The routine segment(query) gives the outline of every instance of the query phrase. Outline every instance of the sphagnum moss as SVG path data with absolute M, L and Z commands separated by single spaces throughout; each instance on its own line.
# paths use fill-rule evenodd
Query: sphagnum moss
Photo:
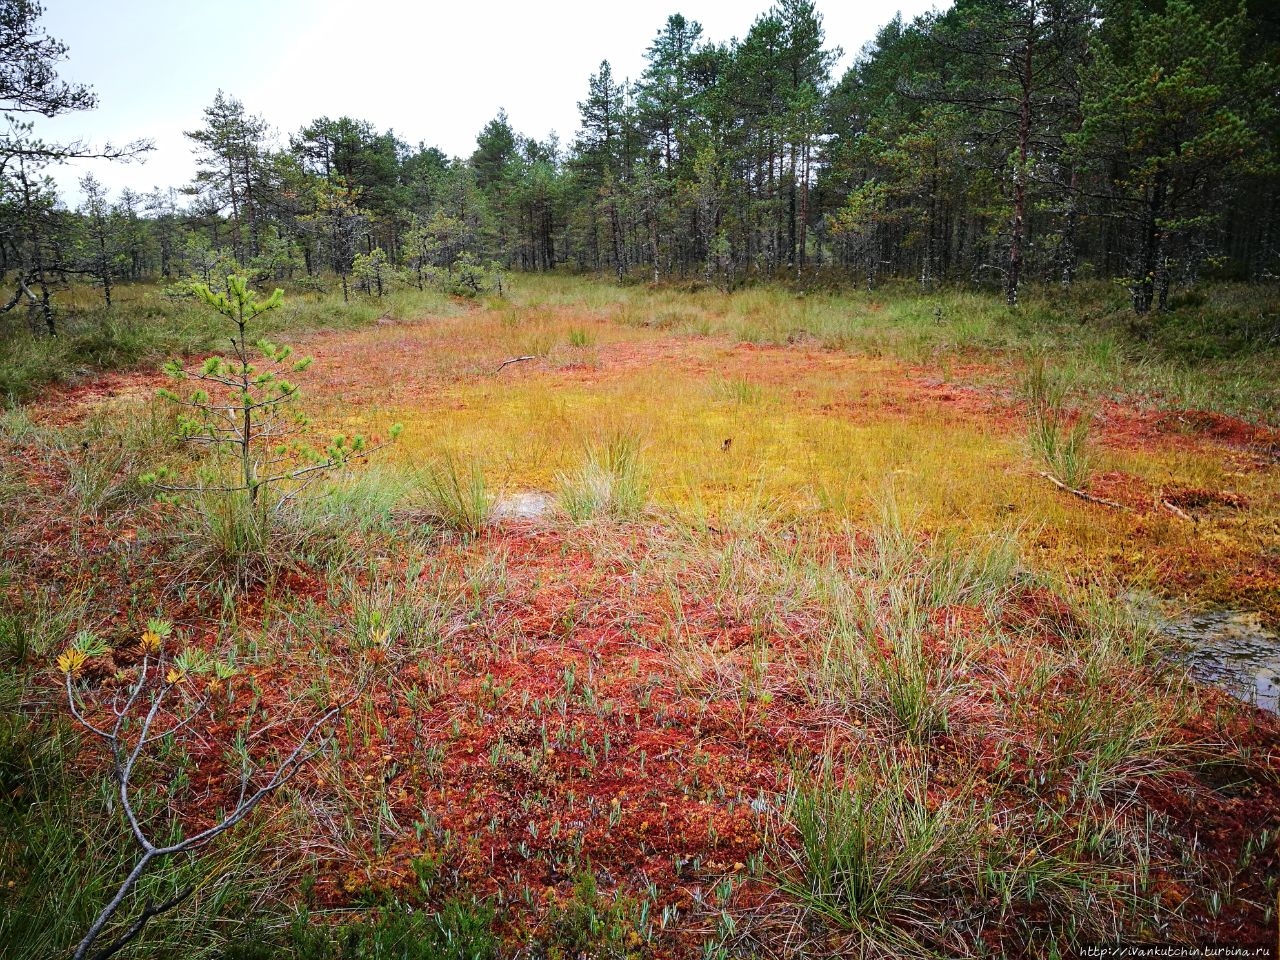
M 973 294 L 796 297 L 778 290 L 684 293 L 520 277 L 512 302 L 310 340 L 317 420 L 348 433 L 409 425 L 377 476 L 341 477 L 299 517 L 296 563 L 234 602 L 163 549 L 164 516 L 136 497 L 105 497 L 88 513 L 56 457 L 79 455 L 65 424 L 93 407 L 69 401 L 5 419 L 4 529 L 10 542 L 36 547 L 6 553 L 4 590 L 84 599 L 61 630 L 108 629 L 107 607 L 133 622 L 172 608 L 190 630 L 234 638 L 244 680 L 228 703 L 228 727 L 323 703 L 357 676 L 369 683 L 285 805 L 287 831 L 254 854 L 279 881 L 273 894 L 301 913 L 267 911 L 261 932 L 226 921 L 191 951 L 213 956 L 246 935 L 299 955 L 322 957 L 339 941 L 380 949 L 405 935 L 492 951 L 499 933 L 544 948 L 649 950 L 679 955 L 765 944 L 785 953 L 973 954 L 978 943 L 1044 954 L 1123 935 L 1186 939 L 1216 916 L 1260 926 L 1269 860 L 1220 797 L 1221 783 L 1249 785 L 1250 820 L 1270 824 L 1280 803 L 1259 761 L 1275 736 L 1266 721 L 1192 686 L 1165 662 L 1140 600 L 1114 601 L 1142 586 L 1195 596 L 1202 575 L 1224 590 L 1273 546 L 1277 477 L 1252 457 L 1195 432 L 1155 429 L 1144 410 L 1104 403 L 1093 423 L 1094 485 L 1124 499 L 1123 511 L 1084 502 L 1047 485 L 1025 443 L 1027 405 L 1016 369 L 1038 350 L 1069 371 L 1073 405 L 1124 384 L 1162 379 L 1101 334 L 1077 348 L 1034 300 L 1020 316 Z M 643 508 L 618 523 L 504 519 L 463 538 L 423 525 L 412 469 L 451 451 L 497 490 L 550 490 L 590 462 L 618 478 L 632 461 L 601 448 L 613 436 L 633 437 L 644 479 Z M 1190 523 L 1159 507 L 1155 494 L 1184 487 L 1234 492 Z M 226 757 L 193 745 L 179 792 L 217 782 Z M 521 327 L 556 344 L 550 357 L 495 370 L 521 344 Z M 598 364 L 564 365 L 553 356 L 579 330 L 591 330 Z M 128 681 L 129 650 L 119 643 L 111 661 L 92 664 L 95 685 Z M 37 673 L 55 645 L 16 638 L 5 647 Z M 174 921 L 149 933 L 148 948 L 191 928 Z M 329 362 L 340 351 L 358 359 L 358 378 Z M 1200 821 L 1193 836 L 1179 811 L 1194 800 Z M 4 735 L 20 744 L 29 710 Z M 19 614 L 41 618 L 43 606 L 21 599 Z

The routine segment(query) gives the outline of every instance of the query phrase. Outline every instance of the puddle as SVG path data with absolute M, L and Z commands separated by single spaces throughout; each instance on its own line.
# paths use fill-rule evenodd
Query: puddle
M 1280 712 L 1280 635 L 1263 627 L 1257 614 L 1232 611 L 1220 611 L 1201 614 L 1169 624 L 1166 629 L 1169 634 L 1187 644 L 1189 648 L 1183 659 L 1197 680 L 1219 686 L 1238 698 L 1274 713 Z
M 524 492 L 500 496 L 494 506 L 493 516 L 496 521 L 527 520 L 541 519 L 551 512 L 554 506 L 554 500 L 550 494 L 539 492 Z

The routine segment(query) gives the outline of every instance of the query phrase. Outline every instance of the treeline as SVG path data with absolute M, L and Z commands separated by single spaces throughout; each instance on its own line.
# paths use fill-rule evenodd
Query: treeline
M 0 270 L 17 285 L 9 309 L 24 301 L 54 329 L 48 287 L 72 275 L 96 279 L 107 301 L 119 279 L 208 277 L 231 265 L 266 280 L 337 284 L 379 295 L 392 283 L 439 284 L 461 293 L 482 291 L 506 269 L 597 271 L 625 279 L 697 278 L 731 287 L 749 277 L 807 276 L 821 270 L 845 272 L 871 287 L 887 276 L 998 286 L 1013 303 L 1027 280 L 1071 283 L 1084 275 L 1125 281 L 1139 313 L 1167 304 L 1171 289 L 1208 271 L 1237 278 L 1275 278 L 1280 265 L 1276 208 L 1280 15 L 1264 0 L 962 0 L 944 12 L 888 23 L 838 80 L 831 73 L 839 57 L 811 0 L 778 0 L 739 41 L 712 42 L 696 22 L 671 15 L 646 50 L 644 71 L 635 81 L 620 80 L 605 61 L 587 82 L 577 135 L 568 146 L 519 134 L 502 111 L 481 130 L 471 157 L 451 159 L 434 147 L 412 146 L 360 119 L 321 117 L 278 144 L 269 143 L 269 124 L 220 91 L 190 138 L 200 173 L 184 188 L 109 196 L 93 178 L 83 180 L 80 208 L 65 210 L 33 157 L 4 171 L 0 227 Z

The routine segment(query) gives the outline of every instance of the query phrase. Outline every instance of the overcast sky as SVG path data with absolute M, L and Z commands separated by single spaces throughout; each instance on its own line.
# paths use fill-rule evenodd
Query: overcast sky
M 618 77 L 637 78 L 643 67 L 643 54 L 669 14 L 678 12 L 704 25 L 704 39 L 720 41 L 743 36 L 770 0 L 638 0 L 615 4 L 578 0 L 433 2 L 429 0 L 221 0 L 216 4 L 183 0 L 46 0 L 45 24 L 49 32 L 69 45 L 69 61 L 60 67 L 63 78 L 91 84 L 99 95 L 99 109 L 40 122 L 38 133 L 46 139 L 124 142 L 150 137 L 157 147 L 142 164 L 93 164 L 91 168 L 111 189 L 185 185 L 194 175 L 192 152 L 182 132 L 200 127 L 203 110 L 221 87 L 271 124 L 280 143 L 315 117 L 348 115 L 394 131 L 405 142 L 438 146 L 451 156 L 469 156 L 479 129 L 503 107 L 516 131 L 540 138 L 555 130 L 567 145 L 578 127 L 577 101 L 584 98 L 589 75 L 607 58 Z M 897 11 L 909 18 L 946 2 L 933 0 L 818 0 L 829 46 L 844 48 L 842 67 Z M 75 183 L 89 164 L 54 171 L 70 203 L 78 201 Z

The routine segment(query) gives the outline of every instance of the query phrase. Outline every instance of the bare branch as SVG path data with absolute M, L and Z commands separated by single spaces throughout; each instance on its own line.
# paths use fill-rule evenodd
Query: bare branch
M 1085 491 L 1067 485 L 1047 472 L 1039 472 L 1040 476 L 1048 480 L 1058 488 L 1088 502 L 1110 507 L 1124 511 L 1128 509 L 1122 504 L 1118 502 L 1090 494 Z
M 504 360 L 497 369 L 496 373 L 500 373 L 505 367 L 509 365 L 523 362 L 536 360 L 537 358 L 531 355 L 525 355 Z
M 131 779 L 145 747 L 187 728 L 203 711 L 210 698 L 204 697 L 194 704 L 188 703 L 189 714 L 162 732 L 151 731 L 174 684 L 166 684 L 153 694 L 132 747 L 127 741 L 125 726 L 149 678 L 149 657 L 144 654 L 140 672 L 123 707 L 113 706 L 117 719 L 110 732 L 92 724 L 78 702 L 69 671 L 66 675 L 66 689 L 72 715 L 84 727 L 103 739 L 111 753 L 119 799 L 132 834 L 143 852 L 108 903 L 102 909 L 73 953 L 73 960 L 84 960 L 148 868 L 157 860 L 198 849 L 244 820 L 265 798 L 289 782 L 324 746 L 314 744 L 317 734 L 359 696 L 361 687 L 345 702 L 331 706 L 307 728 L 286 758 L 277 765 L 266 782 L 249 793 L 252 773 L 242 779 L 239 798 L 232 811 L 211 827 L 164 847 L 157 847 L 147 836 L 133 806 Z M 178 906 L 195 891 L 191 886 L 161 904 L 150 903 L 119 937 L 92 955 L 93 960 L 106 960 L 138 937 L 151 919 Z

